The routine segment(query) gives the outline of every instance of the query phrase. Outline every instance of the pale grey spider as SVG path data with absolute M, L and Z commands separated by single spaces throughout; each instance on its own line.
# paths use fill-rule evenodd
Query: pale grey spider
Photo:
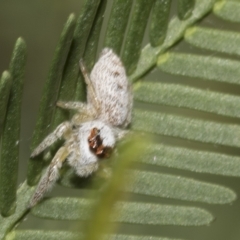
M 53 158 L 45 173 L 42 177 L 29 203 L 29 207 L 32 207 L 40 201 L 46 192 L 50 190 L 59 177 L 59 171 L 66 159 L 69 165 L 75 169 L 77 175 L 85 177 L 98 170 L 98 162 L 99 158 L 108 156 L 118 140 L 124 136 L 126 132 L 125 128 L 131 123 L 132 101 L 132 94 L 131 87 L 127 78 L 125 69 L 119 57 L 110 48 L 105 48 L 101 53 L 100 57 L 92 69 L 90 77 L 82 60 L 80 60 L 80 68 L 84 77 L 87 87 L 87 103 L 79 102 L 66 102 L 58 101 L 57 106 L 66 109 L 76 110 L 77 112 L 70 121 L 63 122 L 51 133 L 47 136 L 33 152 L 31 158 L 35 157 L 60 138 L 65 138 L 65 143 L 59 149 Z

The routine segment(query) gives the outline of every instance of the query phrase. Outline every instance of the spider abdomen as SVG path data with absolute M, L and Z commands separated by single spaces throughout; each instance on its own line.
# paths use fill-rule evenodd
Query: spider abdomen
M 100 104 L 100 108 L 99 119 L 100 119 L 114 126 L 122 126 L 124 127 L 130 123 L 131 119 L 132 98 L 132 94 L 129 83 L 127 77 L 125 69 L 120 58 L 110 49 L 104 48 L 99 59 L 95 65 L 90 75 L 90 78 L 96 92 L 96 95 L 98 99 Z M 90 95 L 88 93 L 88 99 L 89 103 L 94 102 L 90 99 Z

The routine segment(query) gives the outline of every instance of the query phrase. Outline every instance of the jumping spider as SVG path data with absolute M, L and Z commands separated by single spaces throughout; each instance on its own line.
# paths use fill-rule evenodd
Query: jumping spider
M 99 60 L 97 61 L 89 75 L 82 60 L 80 60 L 80 68 L 87 85 L 87 103 L 79 102 L 57 102 L 57 106 L 66 109 L 76 110 L 77 112 L 70 121 L 63 122 L 41 142 L 31 155 L 32 158 L 39 154 L 56 141 L 63 137 L 65 141 L 64 145 L 59 148 L 52 160 L 45 173 L 42 177 L 29 203 L 29 207 L 32 207 L 40 201 L 46 192 L 50 190 L 59 177 L 59 172 L 65 160 L 75 170 L 77 175 L 85 177 L 95 172 L 98 168 L 98 161 L 100 157 L 107 157 L 115 145 L 117 141 L 125 135 L 126 130 L 124 130 L 131 121 L 132 103 L 132 96 L 131 87 L 128 81 L 124 67 L 119 57 L 109 48 L 105 48 L 101 53 Z

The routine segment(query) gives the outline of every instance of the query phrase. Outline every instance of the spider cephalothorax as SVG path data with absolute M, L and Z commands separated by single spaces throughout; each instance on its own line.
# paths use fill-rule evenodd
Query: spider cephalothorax
M 59 176 L 59 171 L 64 161 L 74 168 L 76 172 L 79 176 L 87 176 L 98 169 L 98 162 L 99 158 L 108 157 L 115 145 L 117 140 L 124 136 L 126 126 L 130 123 L 131 119 L 132 105 L 132 97 L 131 88 L 128 82 L 125 69 L 119 57 L 109 48 L 104 48 L 99 59 L 94 66 L 89 76 L 82 59 L 80 62 L 80 67 L 87 86 L 87 103 L 79 102 L 65 102 L 59 101 L 56 105 L 62 108 L 78 111 L 70 121 L 63 122 L 51 133 L 47 136 L 33 152 L 30 157 L 36 156 L 60 138 L 64 137 L 65 143 L 56 153 L 45 173 L 42 177 L 37 187 L 35 192 L 30 201 L 29 207 L 34 206 L 54 184 L 57 180 Z

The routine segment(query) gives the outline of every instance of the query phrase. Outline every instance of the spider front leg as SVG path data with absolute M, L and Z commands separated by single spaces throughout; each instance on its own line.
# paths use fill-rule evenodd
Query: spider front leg
M 48 147 L 51 145 L 63 136 L 67 137 L 71 132 L 71 126 L 70 122 L 66 121 L 61 124 L 51 133 L 39 144 L 37 148 L 35 148 L 30 157 L 32 158 L 36 156 L 46 149 Z
M 67 146 L 62 146 L 57 152 L 51 162 L 45 173 L 42 177 L 31 199 L 30 199 L 28 207 L 31 208 L 37 204 L 43 197 L 45 193 L 51 189 L 58 179 L 59 177 L 59 171 L 61 168 L 63 163 L 71 152 Z

